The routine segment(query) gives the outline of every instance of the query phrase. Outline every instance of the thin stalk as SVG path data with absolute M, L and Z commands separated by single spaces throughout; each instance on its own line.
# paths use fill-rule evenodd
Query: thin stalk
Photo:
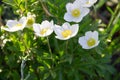
M 22 58 L 21 67 L 21 71 L 20 69 L 21 75 L 21 80 L 28 80 L 27 79 L 29 78 L 30 74 L 28 72 L 28 74 L 25 78 L 25 79 L 24 78 L 24 74 L 25 62 L 26 62 L 28 57 L 30 53 L 29 52 L 29 48 L 28 48 L 24 38 L 23 35 L 24 37 L 24 32 L 20 32 L 19 38 L 21 42 L 22 39 L 23 44 L 25 47 L 25 51 L 23 51 L 23 54 L 21 60 Z M 27 55 L 24 54 L 27 53 Z
M 52 56 L 52 52 L 49 41 L 49 38 L 47 36 L 47 42 L 50 54 L 51 54 L 51 60 L 53 57 Z
M 65 52 L 68 53 L 67 51 L 68 49 L 68 43 L 69 41 L 67 39 L 66 44 Z
M 39 1 L 42 6 L 43 10 L 46 14 L 48 16 L 54 17 L 53 16 L 50 12 L 49 12 L 47 8 L 42 1 L 43 0 L 39 0 Z
M 30 77 L 30 73 L 28 73 L 28 74 L 24 80 L 26 80 Z
M 25 10 L 27 10 L 27 0 L 25 0 Z
M 120 5 L 119 3 L 116 7 L 115 11 L 111 18 L 106 30 L 107 33 L 110 33 L 110 36 L 109 34 L 108 39 L 111 39 L 112 36 L 110 30 L 111 32 L 112 30 L 112 24 L 113 26 L 115 19 L 116 21 L 117 15 L 118 12 L 119 14 Z
M 24 80 L 24 70 L 25 64 L 25 60 L 22 60 L 21 67 L 21 80 Z
M 47 42 L 50 54 L 51 55 L 52 65 L 51 67 L 53 67 L 53 59 L 51 47 L 50 48 L 49 38 L 47 36 Z
M 112 24 L 114 20 L 119 9 L 119 4 L 118 4 L 113 15 L 112 16 L 109 23 L 107 27 L 107 29 L 110 28 L 110 27 Z
M 94 5 L 93 6 L 94 13 L 93 11 L 94 15 L 95 19 L 97 16 L 97 11 Z

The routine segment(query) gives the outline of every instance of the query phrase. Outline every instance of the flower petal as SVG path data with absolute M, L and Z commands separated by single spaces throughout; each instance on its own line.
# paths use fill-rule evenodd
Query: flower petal
M 88 8 L 80 8 L 81 10 L 81 17 L 83 17 L 87 15 L 90 11 L 90 9 Z
M 70 29 L 70 24 L 67 22 L 65 22 L 62 26 L 62 27 L 64 30 L 69 29 Z
M 71 37 L 64 38 L 59 36 L 55 36 L 55 38 L 62 40 L 67 40 Z
M 72 33 L 71 37 L 73 37 L 78 33 L 79 29 L 79 25 L 77 24 L 75 24 L 70 27 L 72 31 Z
M 34 23 L 33 26 L 34 31 L 39 34 L 40 32 L 40 24 Z
M 71 3 L 67 3 L 66 6 L 67 12 L 70 12 L 71 11 L 71 7 L 74 5 Z
M 55 34 L 58 36 L 62 37 L 61 33 L 63 29 L 62 30 L 61 26 L 57 25 L 55 25 L 54 30 Z
M 66 14 L 65 12 L 64 19 L 65 20 L 69 22 L 72 22 L 73 20 L 73 18 L 70 13 L 67 12 Z
M 8 25 L 8 28 L 14 27 L 18 22 L 16 21 L 18 20 L 8 20 L 6 24 L 7 27 Z
M 98 32 L 96 31 L 94 31 L 92 35 L 93 38 L 94 36 L 94 40 L 95 38 L 97 42 L 98 40 Z

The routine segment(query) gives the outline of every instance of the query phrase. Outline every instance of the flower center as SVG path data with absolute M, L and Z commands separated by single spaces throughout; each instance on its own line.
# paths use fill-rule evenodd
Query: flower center
M 48 30 L 49 29 L 45 28 L 41 30 L 40 34 L 44 35 Z
M 90 4 L 89 0 L 88 2 L 87 0 L 86 4 Z
M 27 25 L 32 25 L 34 23 L 34 19 L 32 18 L 28 18 L 27 23 Z
M 23 25 L 20 23 L 19 23 L 14 26 L 20 27 Z
M 62 32 L 62 36 L 65 38 L 71 35 L 72 33 L 72 31 L 70 30 L 65 30 Z
M 75 17 L 79 17 L 80 15 L 80 10 L 79 9 L 76 9 L 72 10 L 72 16 Z
M 87 45 L 90 47 L 96 44 L 96 40 L 92 38 L 91 38 L 87 41 Z

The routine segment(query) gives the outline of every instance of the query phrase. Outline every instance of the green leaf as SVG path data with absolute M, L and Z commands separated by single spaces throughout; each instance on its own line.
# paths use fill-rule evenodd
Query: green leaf
M 43 79 L 44 80 L 46 80 L 50 75 L 50 73 L 45 73 Z
M 53 77 L 54 80 L 56 77 L 56 72 L 55 72 L 51 70 L 50 72 L 52 77 Z

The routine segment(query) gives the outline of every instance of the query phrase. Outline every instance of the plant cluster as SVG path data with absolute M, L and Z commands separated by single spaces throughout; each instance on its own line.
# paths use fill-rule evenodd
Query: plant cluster
M 19 15 L 19 19 L 12 19 L 6 21 L 6 25 L 1 27 L 1 39 L 2 43 L 1 45 L 2 49 L 2 53 L 0 63 L 1 64 L 0 69 L 0 80 L 20 80 L 18 79 L 25 80 L 113 80 L 112 76 L 115 76 L 117 80 L 120 77 L 113 75 L 117 72 L 111 63 L 112 49 L 110 47 L 114 45 L 110 45 L 107 43 L 111 40 L 112 36 L 116 31 L 117 27 L 112 32 L 108 33 L 111 29 L 109 27 L 112 23 L 111 22 L 107 28 L 104 28 L 104 25 L 101 20 L 91 18 L 91 16 L 96 14 L 94 5 L 99 1 L 95 0 L 77 0 L 73 1 L 67 0 L 62 2 L 62 0 L 30 0 L 32 1 L 24 0 L 13 0 L 9 1 L 7 0 L 3 0 L 3 2 L 8 4 L 12 6 L 13 11 L 17 11 L 14 13 Z M 115 26 L 119 25 L 120 21 L 118 19 Z M 117 6 L 120 7 L 120 5 Z M 91 15 L 90 14 L 91 11 Z

